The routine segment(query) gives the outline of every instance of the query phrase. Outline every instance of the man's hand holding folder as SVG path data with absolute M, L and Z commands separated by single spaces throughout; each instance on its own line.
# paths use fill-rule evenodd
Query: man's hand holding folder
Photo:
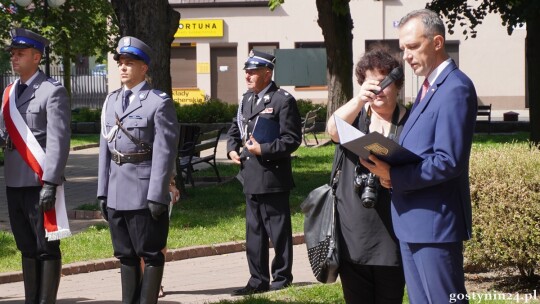
M 251 154 L 257 155 L 261 155 L 261 151 L 260 144 L 271 143 L 280 136 L 280 128 L 279 123 L 273 120 L 260 116 L 258 116 L 254 126 L 253 131 L 249 139 L 246 143 L 246 147 Z

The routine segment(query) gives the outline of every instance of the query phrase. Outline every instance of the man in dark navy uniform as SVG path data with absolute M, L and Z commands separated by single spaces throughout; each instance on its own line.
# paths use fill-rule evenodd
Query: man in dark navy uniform
M 233 291 L 233 295 L 245 295 L 273 290 L 279 290 L 292 284 L 292 263 L 293 259 L 291 217 L 289 203 L 290 190 L 294 186 L 291 163 L 291 155 L 301 144 L 301 120 L 295 98 L 287 92 L 279 88 L 272 80 L 275 57 L 264 52 L 252 51 L 244 66 L 246 81 L 249 90 L 244 94 L 237 114 L 228 133 L 227 155 L 235 163 L 240 165 L 239 179 L 243 184 L 243 188 L 246 198 L 246 253 L 251 276 L 246 286 L 240 289 Z M 257 118 L 265 118 L 274 122 L 278 129 L 278 137 L 260 143 L 252 135 Z M 269 238 L 274 246 L 275 256 L 271 267 L 272 281 L 270 286 L 269 253 Z M 271 122 L 266 127 L 272 127 Z
M 167 210 L 170 201 L 169 186 L 173 173 L 179 136 L 179 127 L 174 106 L 170 97 L 165 93 L 153 89 L 145 80 L 152 54 L 150 47 L 135 37 L 122 37 L 119 42 L 117 52 L 114 57 L 118 64 L 123 87 L 109 94 L 103 106 L 102 125 L 102 134 L 100 142 L 97 197 L 105 219 L 109 222 L 114 254 L 121 261 L 122 303 L 156 303 L 161 283 L 165 260 L 162 250 L 166 245 L 169 222 Z M 145 261 L 144 274 L 141 274 L 140 257 Z
M 57 187 L 64 183 L 64 171 L 69 153 L 71 113 L 67 91 L 60 83 L 44 74 L 39 67 L 45 48 L 50 43 L 47 39 L 27 29 L 17 28 L 11 30 L 12 42 L 6 49 L 10 52 L 13 71 L 19 75 L 19 79 L 4 92 L 4 99 L 9 93 L 9 100 L 14 99 L 13 107 L 4 103 L 0 120 L 0 133 L 2 140 L 6 145 L 4 152 L 4 173 L 6 185 L 6 191 L 11 228 L 18 248 L 21 252 L 25 295 L 25 303 L 55 303 L 61 275 L 61 264 L 60 237 L 53 238 L 44 227 L 45 219 L 44 213 L 55 209 Z M 37 158 L 41 149 L 44 162 L 41 176 L 37 168 L 29 165 L 28 151 Z M 21 118 L 21 126 L 31 132 L 21 137 L 16 136 L 18 128 L 8 129 L 7 124 Z M 38 145 L 31 145 L 32 138 Z

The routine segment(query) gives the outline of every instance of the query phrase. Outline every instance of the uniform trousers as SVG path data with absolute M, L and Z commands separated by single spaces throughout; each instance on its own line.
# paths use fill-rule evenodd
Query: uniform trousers
M 463 258 L 463 242 L 435 243 L 414 243 L 400 242 L 406 282 L 410 303 L 421 304 L 426 303 L 448 303 L 451 296 L 457 294 L 466 295 L 466 290 L 464 281 Z M 454 303 L 468 303 L 467 300 L 459 300 Z
M 11 229 L 14 235 L 17 247 L 20 250 L 23 257 L 41 260 L 61 260 L 60 241 L 48 241 L 45 236 L 44 219 L 43 213 L 39 207 L 39 194 L 42 188 L 40 185 L 33 187 L 6 187 L 6 192 Z
M 398 266 L 388 266 L 364 265 L 356 264 L 342 258 L 339 273 L 346 303 L 350 304 L 361 303 L 386 304 L 401 304 L 403 300 L 405 283 L 403 269 Z
M 108 207 L 108 219 L 111 235 L 114 252 L 114 256 L 120 260 L 121 264 L 131 266 L 140 266 L 140 258 L 143 258 L 145 265 L 157 267 L 164 266 L 165 260 L 162 250 L 166 245 L 168 234 L 169 222 L 168 213 L 165 212 L 160 215 L 157 221 L 153 219 L 149 209 L 119 211 Z
M 274 248 L 275 256 L 272 262 L 271 269 L 273 279 L 272 288 L 280 288 L 286 286 L 292 283 L 292 266 L 293 258 L 292 237 L 291 216 L 289 202 L 289 191 L 273 193 L 246 195 L 246 253 L 251 277 L 248 284 L 254 288 L 265 289 L 269 288 L 270 277 L 269 276 L 269 239 L 271 240 Z

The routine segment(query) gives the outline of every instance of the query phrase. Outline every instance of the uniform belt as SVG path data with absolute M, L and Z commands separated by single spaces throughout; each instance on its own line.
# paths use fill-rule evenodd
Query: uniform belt
M 144 153 L 130 153 L 121 155 L 119 154 L 112 154 L 112 161 L 113 161 L 118 164 L 127 163 L 138 163 L 144 161 L 153 159 L 152 158 L 152 153 L 150 152 L 146 152 Z

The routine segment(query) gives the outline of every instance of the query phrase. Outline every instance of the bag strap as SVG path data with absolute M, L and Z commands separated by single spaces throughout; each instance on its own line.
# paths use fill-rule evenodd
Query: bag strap
M 343 148 L 340 147 L 342 146 L 337 146 L 340 151 L 340 156 L 336 167 L 334 172 L 331 177 L 330 182 L 331 187 L 333 196 L 335 196 L 335 194 L 338 184 L 340 177 L 341 172 L 341 168 L 345 154 Z
M 122 131 L 135 145 L 139 146 L 142 150 L 146 152 L 150 152 L 152 151 L 152 147 L 151 145 L 136 138 L 131 134 L 123 127 L 122 123 L 119 118 L 117 113 L 115 113 L 115 116 L 116 124 Z

